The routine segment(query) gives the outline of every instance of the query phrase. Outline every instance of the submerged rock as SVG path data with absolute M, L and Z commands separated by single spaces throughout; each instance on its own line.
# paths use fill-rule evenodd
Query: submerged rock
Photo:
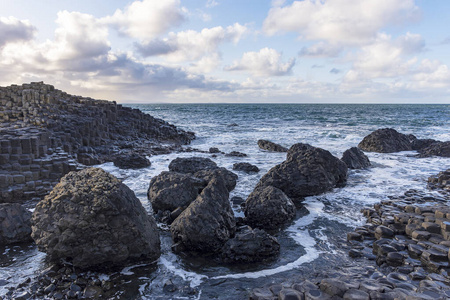
M 257 143 L 259 147 L 260 148 L 264 150 L 275 152 L 287 152 L 288 150 L 287 148 L 280 145 L 267 140 L 265 140 L 261 139 L 260 141 L 259 139 Z
M 361 169 L 369 167 L 371 164 L 368 158 L 364 153 L 363 151 L 356 147 L 352 147 L 344 152 L 342 157 L 341 160 L 351 169 Z
M 121 154 L 115 157 L 113 161 L 113 162 L 115 166 L 120 168 L 121 169 L 136 169 L 148 167 L 152 164 L 150 162 L 144 155 L 136 154 L 138 153 L 133 153 L 131 154 Z
M 246 221 L 250 226 L 260 228 L 268 229 L 270 230 L 277 229 L 292 221 L 296 213 L 296 209 L 294 203 L 279 189 L 272 186 L 256 189 L 248 196 L 248 197 L 245 203 L 245 211 Z
M 167 210 L 172 211 L 180 207 L 186 208 L 191 202 L 195 200 L 202 190 L 207 184 L 205 180 L 194 177 L 190 175 L 172 172 L 162 172 L 161 174 L 151 179 L 147 195 L 152 205 L 152 207 L 155 213 L 160 210 L 164 211 Z
M 180 216 L 175 219 L 171 225 L 171 231 L 173 240 L 175 244 L 173 249 L 181 250 L 205 252 L 215 252 L 220 250 L 223 246 L 235 233 L 236 222 L 228 198 L 229 196 L 225 181 L 219 177 L 214 177 L 203 190 L 196 200 L 191 203 L 188 208 L 183 211 Z
M 209 158 L 197 157 L 190 157 L 188 158 L 177 158 L 172 161 L 169 165 L 169 170 L 173 172 L 184 173 L 194 173 L 202 170 L 213 169 L 217 169 L 218 167 L 216 163 Z
M 286 161 L 274 167 L 266 174 L 261 179 L 255 188 L 256 189 L 272 186 L 277 188 L 284 192 L 289 198 L 295 201 L 308 196 L 317 195 L 330 190 L 335 187 L 341 187 L 345 186 L 347 179 L 347 165 L 339 159 L 333 156 L 329 151 L 306 144 L 299 143 L 292 146 L 288 151 Z
M 231 239 L 226 242 L 221 251 L 221 257 L 224 262 L 229 263 L 252 263 L 261 261 L 272 258 L 279 254 L 280 246 L 276 238 L 268 234 L 263 230 L 251 228 L 247 226 L 237 233 L 234 238 Z
M 0 205 L 0 245 L 4 245 L 16 243 L 27 242 L 32 241 L 31 236 L 31 225 L 30 220 L 31 216 L 31 212 L 26 209 L 17 203 L 5 203 Z
M 373 132 L 364 138 L 358 145 L 359 148 L 365 151 L 373 152 L 386 153 L 390 153 L 404 151 L 408 151 L 412 150 L 412 141 L 417 139 L 412 135 L 406 135 L 398 132 L 394 129 L 390 128 L 382 128 L 384 129 L 379 129 Z
M 233 170 L 242 171 L 248 173 L 256 173 L 260 171 L 258 167 L 249 163 L 242 162 L 244 163 L 237 163 L 233 164 Z
M 160 243 L 158 230 L 153 216 L 148 215 L 140 202 L 129 188 L 112 175 L 99 168 L 89 168 L 78 172 L 71 172 L 61 179 L 49 195 L 37 205 L 32 217 L 32 236 L 38 246 L 39 250 L 45 252 L 51 261 L 58 262 L 62 260 L 72 263 L 74 267 L 87 268 L 95 267 L 104 268 L 124 265 L 127 261 L 144 260 L 156 260 L 160 254 Z

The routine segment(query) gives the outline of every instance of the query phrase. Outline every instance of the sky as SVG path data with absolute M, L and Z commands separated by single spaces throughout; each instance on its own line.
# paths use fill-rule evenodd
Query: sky
M 269 0 L 139 0 L 135 1 L 115 0 L 1 0 L 0 13 L 0 86 L 42 81 L 72 94 L 127 103 L 368 103 L 450 103 L 450 0 L 305 0 L 301 1 Z

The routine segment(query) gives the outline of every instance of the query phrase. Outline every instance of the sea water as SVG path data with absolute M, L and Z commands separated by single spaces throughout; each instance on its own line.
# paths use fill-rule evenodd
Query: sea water
M 362 170 L 350 170 L 347 185 L 318 196 L 307 197 L 294 222 L 288 228 L 275 234 L 281 245 L 281 255 L 272 261 L 248 265 L 225 266 L 201 257 L 196 258 L 174 254 L 170 249 L 172 241 L 167 227 L 160 223 L 162 254 L 159 260 L 153 264 L 130 266 L 114 274 L 104 274 L 120 280 L 122 286 L 118 295 L 124 299 L 245 299 L 253 288 L 275 283 L 290 282 L 328 270 L 340 270 L 356 267 L 363 271 L 365 266 L 358 266 L 348 257 L 345 245 L 347 232 L 365 222 L 360 209 L 393 196 L 399 196 L 409 189 L 427 190 L 427 178 L 450 167 L 450 158 L 435 157 L 427 158 L 416 158 L 414 150 L 390 154 L 366 153 L 372 164 L 370 168 Z M 151 178 L 167 170 L 170 162 L 177 157 L 201 156 L 211 158 L 220 166 L 231 170 L 234 163 L 247 162 L 258 166 L 261 171 L 255 174 L 236 172 L 239 177 L 235 190 L 231 192 L 230 197 L 237 196 L 246 199 L 262 176 L 271 168 L 285 160 L 286 154 L 263 151 L 256 146 L 259 139 L 265 139 L 288 147 L 296 143 L 306 143 L 323 148 L 340 158 L 345 150 L 355 146 L 367 135 L 377 129 L 389 127 L 406 134 L 413 134 L 420 138 L 431 138 L 439 140 L 450 140 L 450 105 L 380 105 L 320 104 L 142 104 L 130 106 L 174 124 L 178 127 L 196 133 L 196 138 L 189 146 L 206 152 L 213 146 L 225 153 L 237 151 L 247 154 L 247 157 L 231 157 L 219 154 L 215 157 L 208 153 L 190 152 L 153 156 L 149 158 L 152 166 L 137 170 L 121 170 L 108 163 L 99 166 L 123 180 L 134 192 L 148 211 L 153 211 L 146 195 Z M 8 284 L 0 288 L 0 295 L 10 286 L 40 271 L 45 256 L 33 246 L 23 247 L 6 247 L 0 267 L 0 277 L 9 276 Z M 240 206 L 232 206 L 236 216 L 244 216 Z M 171 283 L 176 287 L 176 291 L 167 288 Z

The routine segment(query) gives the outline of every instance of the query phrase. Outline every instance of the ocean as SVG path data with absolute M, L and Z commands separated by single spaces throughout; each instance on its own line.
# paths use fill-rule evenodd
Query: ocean
M 347 254 L 346 233 L 365 223 L 361 208 L 371 206 L 392 196 L 398 196 L 410 189 L 426 191 L 428 177 L 450 167 L 450 158 L 436 157 L 416 159 L 414 150 L 390 154 L 366 153 L 372 164 L 370 168 L 362 170 L 350 170 L 347 185 L 318 196 L 307 197 L 293 224 L 275 235 L 281 244 L 281 255 L 273 261 L 249 265 L 225 266 L 201 257 L 195 258 L 172 254 L 170 233 L 165 225 L 160 224 L 161 234 L 162 254 L 159 260 L 153 264 L 130 266 L 116 273 L 101 275 L 105 278 L 121 284 L 116 296 L 121 299 L 246 299 L 253 288 L 275 283 L 290 282 L 321 273 L 354 268 L 358 272 L 366 272 L 367 266 L 354 262 Z M 146 209 L 151 213 L 151 207 L 146 195 L 151 178 L 167 170 L 170 161 L 178 157 L 198 156 L 211 158 L 220 166 L 230 170 L 235 162 L 248 162 L 257 166 L 261 171 L 255 174 L 235 172 L 239 177 L 236 188 L 230 195 L 246 198 L 260 179 L 269 169 L 285 160 L 287 154 L 267 152 L 258 148 L 257 140 L 264 139 L 289 147 L 297 143 L 306 143 L 323 148 L 340 158 L 345 150 L 355 146 L 367 135 L 377 129 L 389 127 L 406 134 L 413 134 L 419 138 L 430 138 L 438 140 L 450 140 L 450 105 L 302 104 L 141 104 L 127 105 L 167 121 L 182 129 L 195 132 L 196 138 L 188 147 L 206 151 L 215 146 L 225 153 L 236 151 L 245 153 L 248 157 L 230 157 L 220 154 L 215 157 L 208 153 L 192 152 L 175 153 L 149 157 L 152 166 L 137 170 L 119 170 L 111 162 L 99 166 L 123 180 L 136 194 Z M 10 278 L 8 284 L 0 287 L 0 295 L 4 294 L 7 288 L 42 270 L 45 255 L 37 251 L 36 246 L 22 247 L 5 247 L 0 266 L 0 278 Z M 244 216 L 239 206 L 232 206 L 236 216 Z

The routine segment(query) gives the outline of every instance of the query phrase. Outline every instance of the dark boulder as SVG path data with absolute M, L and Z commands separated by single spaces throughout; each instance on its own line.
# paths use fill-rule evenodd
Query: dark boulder
M 260 171 L 258 167 L 249 163 L 245 163 L 245 162 L 243 163 L 237 163 L 233 164 L 233 170 L 246 172 L 247 173 L 256 173 Z
M 147 195 L 152 205 L 152 207 L 155 213 L 160 210 L 164 211 L 167 210 L 172 211 L 180 207 L 187 207 L 191 202 L 195 200 L 202 190 L 208 183 L 204 180 L 186 174 L 171 172 L 162 172 L 161 174 L 151 179 Z
M 179 217 L 175 219 L 171 225 L 171 232 L 173 240 L 175 244 L 172 248 L 176 251 L 180 250 L 206 252 L 215 252 L 220 250 L 223 246 L 235 233 L 236 222 L 234 216 L 230 203 L 228 200 L 229 194 L 224 179 L 219 177 L 214 177 L 203 190 L 196 200 L 191 203 L 188 208 L 183 211 Z
M 260 140 L 259 139 L 257 143 L 259 147 L 260 148 L 264 150 L 275 152 L 287 152 L 288 150 L 287 148 L 280 145 L 267 140 L 261 140 L 263 139 Z
M 356 147 L 352 147 L 344 152 L 342 157 L 341 160 L 351 169 L 361 169 L 369 167 L 371 164 L 368 157 L 365 155 L 363 151 Z
M 373 152 L 386 153 L 390 153 L 404 151 L 408 151 L 413 150 L 412 145 L 413 141 L 415 141 L 416 137 L 412 135 L 407 135 L 400 133 L 395 130 L 391 128 L 382 128 L 384 129 L 379 129 L 373 132 L 364 138 L 358 145 L 359 148 L 365 151 Z
M 32 217 L 32 236 L 38 246 L 39 250 L 45 252 L 51 261 L 58 262 L 62 260 L 72 263 L 74 267 L 87 268 L 104 268 L 121 266 L 130 261 L 143 260 L 156 260 L 160 255 L 160 243 L 158 230 L 153 216 L 149 216 L 138 199 L 130 189 L 115 177 L 99 168 L 89 168 L 78 172 L 71 172 L 62 178 L 49 195 L 45 199 L 38 203 Z
M 437 142 L 433 143 L 428 146 L 423 148 L 419 150 L 419 154 L 418 156 L 423 158 L 426 157 L 438 156 L 445 157 L 450 157 L 450 141 L 442 142 Z
M 230 157 L 246 157 L 247 155 L 247 154 L 236 151 L 232 151 L 232 152 L 225 154 L 225 156 Z
M 333 156 L 329 151 L 306 144 L 299 143 L 292 146 L 287 153 L 287 160 L 271 169 L 268 173 L 263 176 L 255 188 L 255 190 L 263 187 L 272 186 L 281 190 L 291 199 L 296 201 L 308 196 L 317 195 L 330 190 L 335 187 L 341 187 L 345 186 L 347 179 L 347 165 L 339 159 Z
M 172 161 L 169 165 L 169 170 L 173 172 L 184 173 L 194 173 L 198 171 L 212 169 L 217 169 L 218 167 L 216 163 L 209 158 L 197 157 L 190 157 L 188 158 L 177 158 Z
M 268 234 L 263 230 L 257 229 L 253 229 L 247 226 L 235 234 L 235 237 L 228 240 L 222 248 L 221 253 L 221 259 L 227 263 L 250 263 L 259 262 L 267 259 L 271 259 L 278 255 L 280 251 L 280 245 L 275 237 Z
M 260 228 L 272 230 L 277 229 L 292 221 L 296 213 L 296 209 L 294 203 L 279 189 L 272 186 L 256 189 L 248 196 L 245 205 L 245 211 L 246 221 L 250 226 Z
M 120 168 L 121 169 L 136 169 L 148 167 L 151 165 L 150 161 L 143 155 L 141 155 L 136 153 L 133 153 L 129 154 L 121 154 L 114 157 L 113 162 L 115 166 Z
M 230 171 L 225 168 L 217 168 L 215 169 L 208 169 L 199 171 L 194 173 L 193 176 L 197 178 L 203 179 L 206 183 L 206 184 L 210 181 L 215 177 L 219 177 L 223 179 L 225 183 L 227 189 L 230 193 L 234 189 L 237 183 L 238 175 Z
M 430 146 L 432 144 L 433 144 L 437 142 L 440 142 L 433 139 L 412 139 L 412 143 L 411 144 L 412 150 L 416 150 L 419 151 Z
M 210 147 L 212 148 L 209 148 L 209 153 L 218 154 L 216 153 L 221 153 L 221 152 L 218 148 L 214 147 Z
M 0 245 L 4 245 L 16 243 L 27 242 L 32 241 L 31 236 L 31 225 L 30 220 L 31 216 L 31 212 L 26 209 L 17 203 L 4 203 L 0 205 Z

